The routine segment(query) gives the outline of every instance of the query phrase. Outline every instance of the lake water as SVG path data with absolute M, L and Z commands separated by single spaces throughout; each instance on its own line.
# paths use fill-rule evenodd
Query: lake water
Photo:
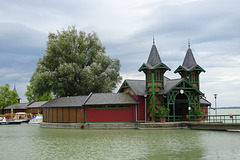
M 40 128 L 38 124 L 24 124 L 18 125 L 0 126 L 0 160 L 42 160 L 46 159 L 53 160 L 73 160 L 77 159 L 84 160 L 116 160 L 156 160 L 163 159 L 172 160 L 210 160 L 219 159 L 226 160 L 235 159 L 240 159 L 240 132 L 226 132 L 210 131 L 188 130 L 88 130 L 66 129 L 54 129 Z M 236 110 L 228 111 L 226 109 L 224 114 L 234 114 L 232 113 L 238 114 Z M 219 114 L 224 111 L 218 110 Z
M 217 109 L 217 115 L 240 115 L 240 109 Z M 209 109 L 210 115 L 215 115 L 215 113 L 216 113 L 214 109 L 210 109 L 210 111 Z

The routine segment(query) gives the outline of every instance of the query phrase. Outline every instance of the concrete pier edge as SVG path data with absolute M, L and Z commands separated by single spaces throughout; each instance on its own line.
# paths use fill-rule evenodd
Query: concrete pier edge
M 232 130 L 236 131 L 240 130 L 240 123 L 197 123 L 181 122 L 177 122 L 155 123 L 151 122 L 147 123 L 46 123 L 44 122 L 40 124 L 40 127 L 45 128 L 58 128 L 79 129 L 130 129 L 149 130 L 153 130 L 159 129 L 157 130 L 166 129 L 183 129 L 202 130 L 223 131 L 228 131 Z

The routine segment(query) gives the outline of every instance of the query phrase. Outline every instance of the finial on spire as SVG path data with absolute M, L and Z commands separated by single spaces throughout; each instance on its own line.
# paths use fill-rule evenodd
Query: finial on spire
M 190 48 L 190 39 L 188 37 L 188 48 Z
M 153 34 L 153 44 L 155 44 L 155 39 Z

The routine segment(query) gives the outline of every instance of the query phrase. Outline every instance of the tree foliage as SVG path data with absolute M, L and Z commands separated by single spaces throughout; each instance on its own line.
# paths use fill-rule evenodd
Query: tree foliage
M 0 86 L 0 108 L 8 106 L 14 104 L 18 103 L 17 96 L 18 98 L 18 94 L 15 92 L 8 89 L 10 88 L 9 84 L 5 84 L 5 86 Z
M 52 92 L 55 96 L 59 97 L 66 96 L 87 95 L 91 92 L 97 93 L 102 92 L 109 92 L 113 91 L 121 80 L 121 77 L 119 73 L 120 69 L 120 61 L 117 59 L 111 59 L 109 56 L 105 55 L 105 48 L 102 44 L 95 32 L 87 34 L 83 31 L 79 31 L 73 26 L 67 28 L 67 30 L 57 31 L 57 34 L 53 33 L 49 33 L 46 51 L 46 53 L 43 57 L 39 59 L 36 70 L 32 76 L 30 81 L 33 87 L 33 91 L 41 95 L 46 92 Z
M 42 95 L 39 94 L 33 91 L 33 87 L 31 83 L 29 84 L 31 85 L 27 85 L 27 91 L 25 92 L 25 96 L 26 96 L 29 103 L 33 101 L 48 101 L 53 99 L 53 97 L 51 93 L 49 91 L 48 93 L 46 92 Z

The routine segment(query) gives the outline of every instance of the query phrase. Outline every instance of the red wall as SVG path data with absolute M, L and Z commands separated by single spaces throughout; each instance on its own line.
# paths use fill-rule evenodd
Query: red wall
M 142 97 L 139 97 L 138 112 L 137 110 L 138 114 L 138 120 L 140 121 L 144 121 L 145 119 L 145 99 L 142 95 Z
M 86 106 L 86 122 L 95 122 L 100 121 L 98 122 L 105 121 L 133 121 L 133 111 L 132 107 L 128 109 L 129 108 L 119 109 L 90 109 L 90 107 L 88 106 Z M 134 116 L 134 120 L 135 122 L 135 118 Z
M 136 113 L 137 111 L 137 120 L 140 121 L 144 121 L 145 119 L 145 98 L 142 96 L 131 95 L 135 98 L 135 99 L 139 101 L 139 102 L 137 109 Z M 136 116 L 136 114 L 134 115 Z M 134 118 L 136 119 L 136 117 Z

